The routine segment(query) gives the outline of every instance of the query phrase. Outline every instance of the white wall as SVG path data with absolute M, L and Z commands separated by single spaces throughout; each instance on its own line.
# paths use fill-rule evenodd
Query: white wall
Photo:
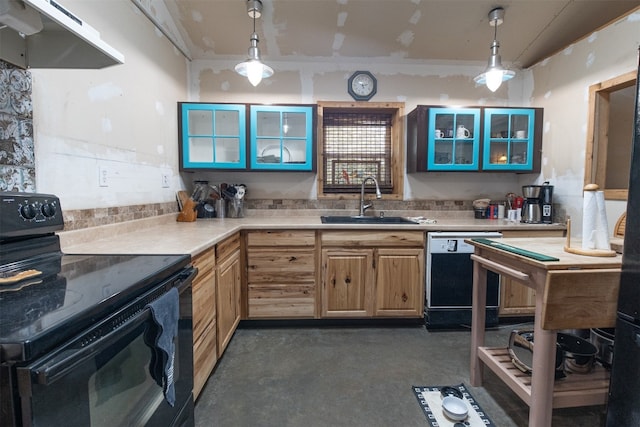
M 538 182 L 549 180 L 554 186 L 554 200 L 562 204 L 567 213 L 572 219 L 572 235 L 581 235 L 582 219 L 582 210 L 588 113 L 589 86 L 637 69 L 638 65 L 638 48 L 640 44 L 640 12 L 637 12 L 593 34 L 532 68 L 534 83 L 530 95 L 532 105 L 544 108 L 544 125 L 542 169 Z M 626 209 L 626 202 L 610 201 L 606 203 L 609 227 L 612 231 L 618 218 Z
M 37 192 L 58 194 L 65 209 L 80 209 L 175 201 L 175 190 L 182 187 L 178 166 L 176 101 L 187 97 L 188 66 L 185 59 L 129 0 L 92 1 L 66 0 L 63 5 L 101 32 L 103 39 L 125 55 L 125 63 L 99 70 L 63 70 L 33 69 L 34 130 Z M 107 187 L 98 186 L 99 169 L 107 173 Z M 163 175 L 168 178 L 169 188 L 162 188 Z
M 59 194 L 66 209 L 78 209 L 173 201 L 176 189 L 189 188 L 195 178 L 248 184 L 250 198 L 315 198 L 315 175 L 310 173 L 178 173 L 177 101 L 264 103 L 313 103 L 324 100 L 352 101 L 346 90 L 347 78 L 356 69 L 369 69 L 378 78 L 378 93 L 371 101 L 405 101 L 407 114 L 418 104 L 457 105 L 531 106 L 545 108 L 542 174 L 427 173 L 408 175 L 404 198 L 471 199 L 479 197 L 501 198 L 509 191 L 519 192 L 521 186 L 550 180 L 555 187 L 556 202 L 564 204 L 579 230 L 586 132 L 588 86 L 594 83 L 635 69 L 640 33 L 640 17 L 637 13 L 615 23 L 529 70 L 520 71 L 515 78 L 493 94 L 483 87 L 475 87 L 472 78 L 484 68 L 485 63 L 399 62 L 372 58 L 368 65 L 352 58 L 338 58 L 330 62 L 270 62 L 277 73 L 255 88 L 233 71 L 234 61 L 187 61 L 153 26 L 129 0 L 66 0 L 65 5 L 99 30 L 105 40 L 125 54 L 126 64 L 99 70 L 33 70 L 34 123 L 38 191 Z M 624 209 L 624 203 L 610 203 L 610 225 Z M 108 187 L 98 186 L 98 169 L 106 170 Z M 162 188 L 162 173 L 170 176 L 170 188 Z

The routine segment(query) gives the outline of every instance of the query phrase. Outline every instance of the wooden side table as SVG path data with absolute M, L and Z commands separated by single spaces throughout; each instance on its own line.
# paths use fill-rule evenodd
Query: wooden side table
M 470 382 L 472 386 L 482 386 L 483 367 L 487 366 L 530 407 L 529 426 L 534 427 L 551 426 L 553 408 L 593 405 L 606 403 L 609 379 L 609 372 L 598 365 L 590 374 L 572 374 L 561 380 L 554 381 L 557 330 L 598 327 L 613 327 L 615 323 L 621 261 L 621 257 L 590 257 L 566 253 L 563 249 L 565 238 L 516 238 L 495 240 L 503 244 L 558 258 L 558 261 L 539 261 L 469 239 L 465 241 L 475 246 L 475 253 L 470 257 L 474 260 L 470 371 Z M 506 348 L 490 348 L 484 347 L 487 270 L 494 271 L 536 291 L 536 302 L 534 324 L 535 345 L 533 354 L 532 375 L 528 375 L 515 368 Z

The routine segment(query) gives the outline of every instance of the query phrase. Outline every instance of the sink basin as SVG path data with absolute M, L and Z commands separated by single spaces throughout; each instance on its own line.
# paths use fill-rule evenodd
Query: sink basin
M 367 216 L 321 216 L 322 223 L 327 224 L 413 224 L 417 224 L 416 222 L 404 217 L 399 217 L 387 216 L 383 217 Z

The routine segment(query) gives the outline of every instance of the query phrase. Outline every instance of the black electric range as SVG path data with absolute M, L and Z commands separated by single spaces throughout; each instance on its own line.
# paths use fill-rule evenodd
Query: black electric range
M 0 192 L 0 396 L 0 425 L 13 427 L 38 425 L 101 426 L 193 426 L 193 403 L 192 314 L 191 283 L 197 272 L 190 264 L 190 255 L 70 254 L 62 252 L 57 232 L 64 227 L 59 199 L 47 194 Z M 155 334 L 166 326 L 174 332 L 171 348 L 160 348 Z M 176 317 L 173 323 L 158 327 L 157 320 L 170 314 Z M 157 366 L 166 366 L 165 377 L 155 370 Z
M 2 192 L 0 199 L 0 361 L 28 361 L 47 351 L 56 344 L 76 334 L 144 292 L 155 284 L 172 276 L 189 264 L 190 255 L 74 255 L 62 253 L 58 237 L 52 231 L 63 229 L 63 222 L 57 198 L 51 195 Z

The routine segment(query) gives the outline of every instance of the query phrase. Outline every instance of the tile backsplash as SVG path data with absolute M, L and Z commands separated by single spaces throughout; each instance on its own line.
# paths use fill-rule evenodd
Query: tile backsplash
M 162 203 L 78 210 L 64 210 L 63 214 L 65 226 L 65 231 L 75 230 L 175 213 L 179 213 L 176 201 Z M 320 215 L 322 211 L 345 211 L 355 215 L 359 208 L 359 200 L 313 200 L 291 199 L 245 199 L 244 204 L 245 216 L 264 215 L 274 216 L 281 215 L 311 215 L 315 214 Z M 387 211 L 404 211 L 419 212 L 434 211 L 461 212 L 465 211 L 472 212 L 472 200 L 420 200 L 398 201 L 373 200 L 374 206 L 372 212 Z

